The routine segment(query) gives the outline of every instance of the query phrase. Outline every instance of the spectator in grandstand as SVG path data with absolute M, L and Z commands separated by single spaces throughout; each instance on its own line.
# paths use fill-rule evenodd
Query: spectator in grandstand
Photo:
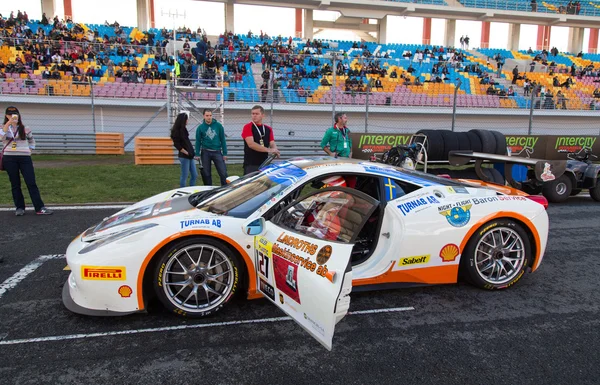
M 537 1 L 535 0 L 531 0 L 531 11 L 533 12 L 537 12 Z
M 514 96 L 515 96 L 515 92 L 513 87 L 511 86 L 510 86 L 507 92 L 507 96 L 511 97 Z
M 203 114 L 203 122 L 196 128 L 196 156 L 201 158 L 202 166 L 201 174 L 204 185 L 208 186 L 212 186 L 212 181 L 211 162 L 213 162 L 220 178 L 221 185 L 226 185 L 227 172 L 225 163 L 227 160 L 227 147 L 224 129 L 220 122 L 214 119 L 210 109 L 204 109 Z
M 465 49 L 469 49 L 470 38 L 469 38 L 467 34 L 464 39 L 465 47 Z
M 593 97 L 596 98 L 600 98 L 600 90 L 599 88 L 595 88 L 595 90 L 593 92 Z
M 557 93 L 556 98 L 557 96 L 557 105 L 560 106 L 561 109 L 567 109 L 566 103 L 566 99 L 563 93 L 559 90 Z
M 339 112 L 334 115 L 335 122 L 334 125 L 327 130 L 321 142 L 321 146 L 326 153 L 330 156 L 336 157 L 352 157 L 352 141 L 350 137 L 350 132 L 347 126 L 348 119 L 345 113 Z
M 46 208 L 43 202 L 37 185 L 35 179 L 35 174 L 31 154 L 32 150 L 35 149 L 35 141 L 31 130 L 24 126 L 21 115 L 16 107 L 10 106 L 5 111 L 4 123 L 0 132 L 0 137 L 2 140 L 3 155 L 2 159 L 4 168 L 7 172 L 11 185 L 13 201 L 16 208 L 15 215 L 20 216 L 25 215 L 25 202 L 21 187 L 21 175 L 27 186 L 36 214 L 41 215 L 49 215 L 53 212 Z
M 519 74 L 518 65 L 517 65 L 513 68 L 512 73 L 513 77 L 512 84 L 516 84 L 519 77 Z
M 196 181 L 198 174 L 194 160 L 195 160 L 195 152 L 192 144 L 189 138 L 189 133 L 187 129 L 188 115 L 185 111 L 178 114 L 175 122 L 171 129 L 171 138 L 175 147 L 178 151 L 178 156 L 181 168 L 180 183 L 180 187 L 185 187 L 188 179 L 188 175 L 190 175 L 190 186 L 196 185 Z
M 258 170 L 260 165 L 267 159 L 269 155 L 274 154 L 279 157 L 279 151 L 276 145 L 272 128 L 263 123 L 264 115 L 264 108 L 259 105 L 255 105 L 251 110 L 251 122 L 244 126 L 241 135 L 244 141 L 244 159 L 243 163 L 244 171 L 244 175 L 251 173 Z

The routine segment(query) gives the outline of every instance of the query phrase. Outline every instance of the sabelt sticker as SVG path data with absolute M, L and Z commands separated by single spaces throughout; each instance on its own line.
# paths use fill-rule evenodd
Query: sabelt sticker
M 298 283 L 298 266 L 283 258 L 273 253 L 273 265 L 275 280 L 275 284 L 278 290 L 282 292 L 299 304 L 301 304 Z
M 133 292 L 130 286 L 126 285 L 121 285 L 118 290 L 118 294 L 123 298 L 127 298 L 131 297 L 132 292 Z
M 443 262 L 452 262 L 456 260 L 456 258 L 459 254 L 459 248 L 457 245 L 453 244 L 446 244 L 440 251 L 440 256 Z
M 81 273 L 82 279 L 87 280 L 97 280 L 118 281 L 122 281 L 126 280 L 126 267 L 114 267 L 92 266 L 85 266 L 85 265 L 81 267 Z
M 428 263 L 430 259 L 430 255 L 428 254 L 426 255 L 414 256 L 402 258 L 400 259 L 399 264 L 401 266 L 408 266 Z

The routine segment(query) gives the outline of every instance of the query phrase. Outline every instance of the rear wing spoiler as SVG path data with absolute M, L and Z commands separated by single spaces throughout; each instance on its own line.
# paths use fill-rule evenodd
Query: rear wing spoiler
M 493 154 L 469 151 L 449 151 L 449 163 L 454 166 L 460 166 L 465 165 L 475 159 L 475 172 L 480 179 L 486 182 L 492 182 L 488 176 L 484 174 L 481 168 L 484 160 L 494 163 L 504 163 L 505 179 L 512 186 L 519 188 L 521 183 L 515 181 L 512 175 L 512 166 L 516 164 L 519 165 L 531 166 L 534 170 L 537 181 L 541 183 L 559 178 L 566 171 L 567 161 L 563 160 L 548 160 Z

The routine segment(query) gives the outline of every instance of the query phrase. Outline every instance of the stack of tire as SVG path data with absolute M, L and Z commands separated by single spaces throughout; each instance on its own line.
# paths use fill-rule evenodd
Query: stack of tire
M 437 130 L 427 129 L 420 130 L 416 133 L 428 136 L 425 145 L 428 156 L 428 161 L 448 161 L 448 152 L 457 150 L 479 152 L 501 155 L 507 155 L 507 149 L 506 140 L 505 135 L 497 131 L 490 130 L 474 129 L 467 132 L 455 132 L 448 130 Z M 473 167 L 462 170 L 453 170 L 442 168 L 429 168 L 428 171 L 435 174 L 448 174 L 451 178 L 472 179 L 478 179 Z M 485 174 L 489 177 L 492 182 L 503 185 L 505 184 L 505 179 L 499 171 L 491 167 L 483 169 Z

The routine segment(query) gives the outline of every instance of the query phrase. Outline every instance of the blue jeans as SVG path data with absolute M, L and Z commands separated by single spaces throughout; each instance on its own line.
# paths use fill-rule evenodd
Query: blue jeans
M 195 161 L 194 159 L 179 158 L 181 169 L 180 183 L 180 187 L 186 187 L 187 177 L 188 179 L 188 172 L 190 175 L 190 186 L 196 186 L 196 181 L 198 174 Z
M 21 187 L 20 173 L 22 175 L 29 192 L 30 197 L 34 206 L 35 211 L 40 211 L 44 206 L 39 190 L 36 183 L 34 169 L 32 159 L 30 156 L 13 155 L 5 156 L 3 158 L 3 164 L 8 175 L 11 184 L 13 200 L 16 208 L 19 209 L 25 209 L 25 202 Z
M 212 151 L 204 149 L 201 152 L 201 159 L 203 168 L 201 172 L 204 185 L 208 186 L 212 186 L 211 161 L 214 162 L 218 174 L 219 174 L 221 186 L 226 185 L 227 172 L 225 163 L 221 151 Z

